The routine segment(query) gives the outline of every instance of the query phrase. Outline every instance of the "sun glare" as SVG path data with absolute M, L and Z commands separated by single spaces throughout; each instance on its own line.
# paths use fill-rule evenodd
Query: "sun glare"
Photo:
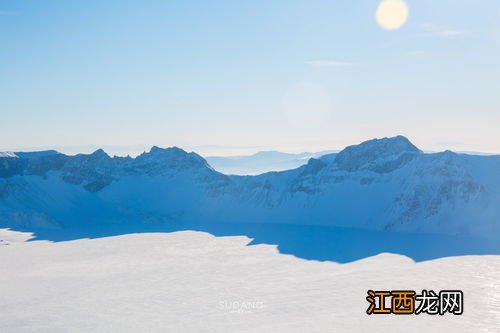
M 404 0 L 383 0 L 379 5 L 377 9 L 375 14 L 377 23 L 383 28 L 387 30 L 395 30 L 401 28 L 405 24 L 408 19 L 409 15 L 409 10 L 407 5 Z

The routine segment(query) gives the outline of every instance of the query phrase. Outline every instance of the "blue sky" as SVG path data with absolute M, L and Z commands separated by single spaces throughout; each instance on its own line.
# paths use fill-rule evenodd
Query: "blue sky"
M 500 152 L 500 66 L 500 2 L 492 0 L 407 1 L 410 12 L 408 22 L 399 30 L 387 31 L 377 25 L 374 14 L 380 0 L 352 1 L 281 0 L 231 1 L 74 1 L 53 0 L 43 1 L 1 0 L 0 5 L 0 150 L 36 147 L 132 146 L 137 145 L 181 146 L 207 153 L 243 153 L 265 149 L 292 151 L 336 149 L 370 138 L 403 134 L 423 149 L 434 150 L 448 149 Z

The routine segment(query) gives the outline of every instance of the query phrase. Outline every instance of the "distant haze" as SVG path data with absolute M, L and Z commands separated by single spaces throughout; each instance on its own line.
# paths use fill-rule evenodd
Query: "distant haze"
M 260 174 L 271 171 L 282 171 L 296 168 L 307 163 L 310 158 L 318 158 L 324 155 L 333 153 L 335 151 L 327 151 L 315 153 L 298 153 L 294 154 L 275 151 L 264 151 L 252 155 L 244 156 L 212 157 L 208 157 L 206 158 L 209 164 L 216 170 L 226 174 L 241 175 L 253 175 Z

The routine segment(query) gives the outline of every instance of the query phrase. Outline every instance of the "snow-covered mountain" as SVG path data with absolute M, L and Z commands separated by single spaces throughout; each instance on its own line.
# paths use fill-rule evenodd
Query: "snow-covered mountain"
M 150 223 L 186 221 L 199 221 L 214 223 L 280 223 L 310 225 L 333 225 L 396 231 L 409 231 L 490 236 L 500 235 L 500 156 L 476 156 L 446 152 L 430 154 L 423 153 L 403 136 L 371 140 L 345 149 L 338 154 L 312 158 L 305 165 L 292 170 L 267 173 L 255 176 L 228 176 L 214 170 L 201 156 L 175 148 L 162 149 L 157 147 L 135 158 L 125 157 L 109 157 L 102 149 L 87 155 L 68 156 L 54 151 L 28 153 L 3 153 L 0 157 L 0 226 L 62 227 L 95 223 Z

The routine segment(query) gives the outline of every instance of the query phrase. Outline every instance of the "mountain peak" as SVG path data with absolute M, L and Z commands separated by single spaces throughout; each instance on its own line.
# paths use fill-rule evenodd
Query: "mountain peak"
M 149 152 L 149 154 L 154 153 L 164 153 L 183 154 L 188 154 L 186 151 L 176 146 L 166 148 L 162 148 L 155 145 L 156 146 L 152 146 Z
M 107 155 L 107 153 L 102 149 L 98 149 L 91 154 L 92 155 L 98 156 Z
M 150 153 L 154 153 L 160 151 L 164 150 L 163 149 L 155 145 L 153 146 L 152 146 L 149 152 Z
M 177 170 L 183 170 L 204 167 L 208 166 L 207 162 L 202 157 L 195 153 L 189 153 L 178 147 L 161 148 L 157 146 L 153 146 L 148 153 L 146 152 L 138 156 L 133 163 L 147 169 L 152 170 L 156 173 L 163 172 L 164 169 Z
M 368 140 L 357 145 L 349 146 L 340 152 L 335 159 L 336 165 L 341 169 L 348 171 L 354 171 L 359 169 L 366 164 L 385 159 L 398 156 L 404 153 L 420 153 L 422 152 L 405 137 L 400 135 L 395 137 Z
M 87 156 L 83 158 L 85 158 L 96 161 L 107 160 L 111 159 L 111 157 L 102 149 L 98 149 L 92 153 L 88 155 L 81 155 L 83 156 Z

